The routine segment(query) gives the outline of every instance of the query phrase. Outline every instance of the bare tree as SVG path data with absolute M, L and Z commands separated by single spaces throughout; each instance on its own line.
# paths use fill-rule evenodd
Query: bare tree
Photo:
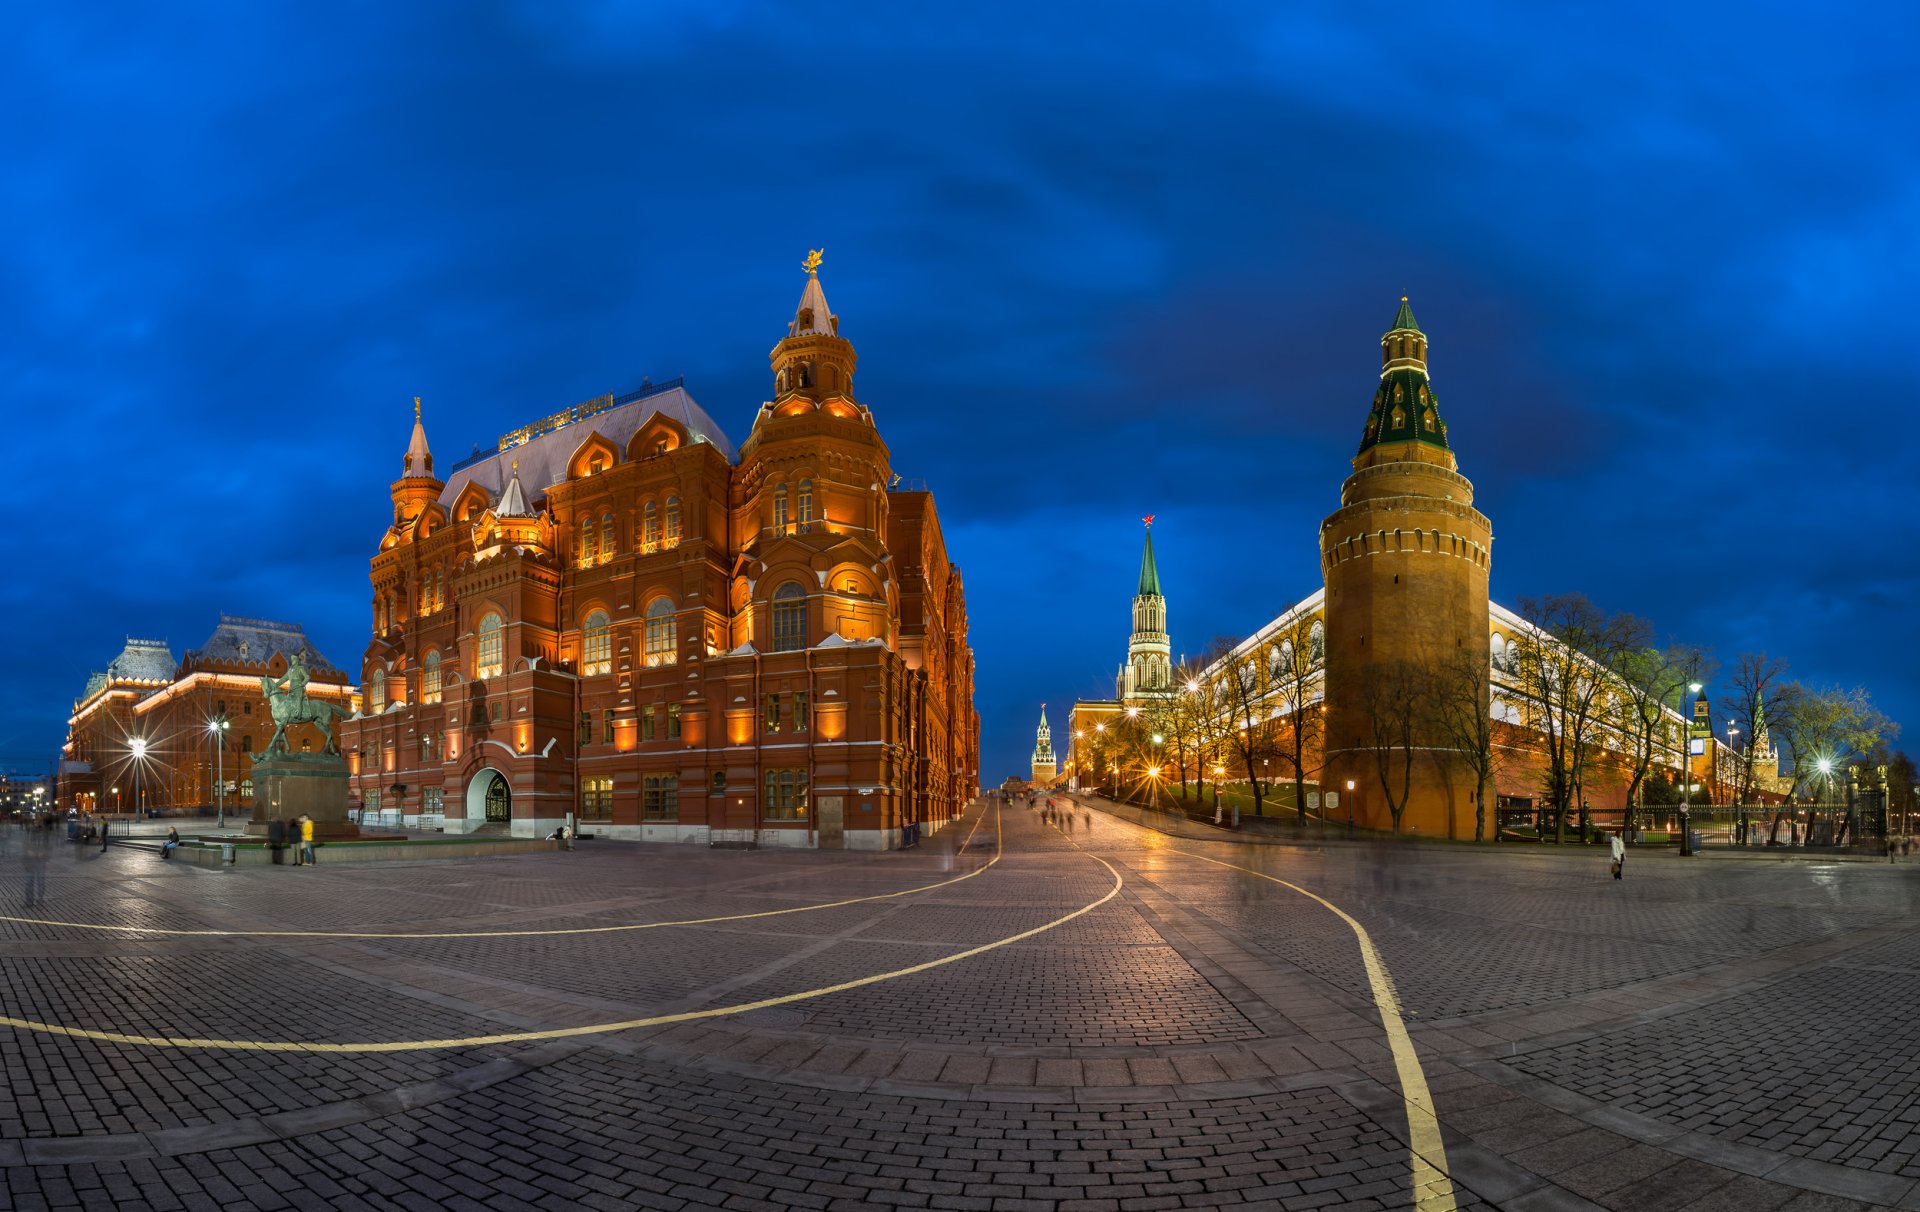
M 1578 805 L 1582 830 L 1587 826 L 1582 785 L 1601 745 L 1605 700 L 1601 694 L 1617 681 L 1615 667 L 1641 636 L 1642 622 L 1629 616 L 1609 617 L 1582 594 L 1522 600 L 1520 613 L 1529 625 L 1516 639 L 1512 685 L 1526 723 L 1542 736 L 1548 762 L 1544 789 L 1555 813 L 1556 841 L 1565 842 L 1567 809 Z
M 1732 688 L 1722 699 L 1721 708 L 1731 722 L 1741 730 L 1747 743 L 1737 751 L 1736 800 L 1741 806 L 1749 803 L 1756 786 L 1756 744 L 1759 732 L 1769 719 L 1778 715 L 1785 662 L 1762 653 L 1744 653 L 1739 657 L 1732 673 Z
M 1413 767 L 1420 746 L 1416 743 L 1424 721 L 1428 718 L 1430 674 L 1426 667 L 1405 661 L 1385 662 L 1371 670 L 1362 693 L 1362 707 L 1368 727 L 1364 746 L 1371 755 L 1389 811 L 1393 832 L 1398 834 L 1413 784 Z
M 1485 841 L 1487 822 L 1486 799 L 1495 782 L 1500 751 L 1495 744 L 1495 727 L 1489 700 L 1489 662 L 1486 654 L 1472 650 L 1457 650 L 1429 669 L 1427 709 L 1438 738 L 1451 751 L 1450 756 L 1470 775 L 1474 787 L 1473 800 L 1475 807 L 1474 841 Z
M 1314 618 L 1303 613 L 1276 631 L 1266 641 L 1269 699 L 1274 711 L 1272 749 L 1277 759 L 1291 772 L 1297 818 L 1303 825 L 1306 818 L 1305 780 L 1308 755 L 1320 753 L 1325 720 L 1321 704 L 1324 662 L 1320 648 L 1313 640 Z
M 1687 646 L 1672 646 L 1663 651 L 1645 648 L 1625 652 L 1617 666 L 1622 684 L 1615 724 L 1630 762 L 1630 781 L 1626 796 L 1625 831 L 1628 840 L 1634 838 L 1637 808 L 1643 804 L 1648 777 L 1657 759 L 1668 752 L 1675 754 L 1677 765 L 1684 770 L 1688 734 L 1684 711 L 1677 711 L 1678 719 L 1667 714 L 1668 703 L 1680 704 L 1682 692 L 1690 682 L 1705 675 L 1706 658 L 1700 650 Z
M 1255 645 L 1247 652 L 1236 652 L 1237 643 L 1225 638 L 1215 641 L 1210 696 L 1218 715 L 1225 717 L 1224 741 L 1239 757 L 1247 773 L 1256 815 L 1262 815 L 1268 786 L 1262 772 L 1261 758 L 1273 751 L 1262 682 L 1264 645 Z

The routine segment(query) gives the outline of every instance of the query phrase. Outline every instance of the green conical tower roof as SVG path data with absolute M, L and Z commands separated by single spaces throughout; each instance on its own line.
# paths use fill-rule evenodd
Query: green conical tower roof
M 1357 455 L 1362 455 L 1377 445 L 1409 442 L 1449 449 L 1445 424 L 1437 412 L 1437 398 L 1431 390 L 1426 361 L 1426 335 L 1418 326 L 1404 295 L 1392 326 L 1382 338 L 1383 368 Z
M 1421 331 L 1411 311 L 1407 296 L 1403 296 L 1393 326 L 1393 330 L 1411 330 L 1417 332 Z
M 1136 596 L 1163 596 L 1158 576 L 1149 521 L 1146 533 L 1138 591 Z

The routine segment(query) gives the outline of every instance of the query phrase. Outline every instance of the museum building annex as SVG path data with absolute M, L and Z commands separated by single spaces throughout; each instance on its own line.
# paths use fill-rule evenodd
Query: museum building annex
M 393 520 L 371 562 L 373 634 L 363 662 L 361 712 L 340 725 L 354 793 L 366 818 L 457 832 L 493 831 L 537 837 L 572 817 L 587 833 L 626 838 L 877 849 L 900 846 L 951 821 L 977 792 L 978 735 L 963 579 L 947 554 L 932 494 L 900 483 L 870 411 L 854 397 L 855 352 L 827 305 L 813 255 L 796 314 L 770 355 L 774 390 L 738 449 L 678 381 L 600 397 L 518 429 L 437 477 L 418 406 L 401 477 L 392 484 Z

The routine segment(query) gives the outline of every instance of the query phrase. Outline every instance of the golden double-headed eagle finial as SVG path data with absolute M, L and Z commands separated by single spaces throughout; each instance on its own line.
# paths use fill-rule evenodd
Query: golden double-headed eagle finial
M 823 259 L 824 249 L 815 249 L 810 251 L 803 263 L 803 267 L 810 275 L 815 274 Z
M 415 396 L 413 399 L 416 421 L 420 420 L 421 412 L 421 397 Z

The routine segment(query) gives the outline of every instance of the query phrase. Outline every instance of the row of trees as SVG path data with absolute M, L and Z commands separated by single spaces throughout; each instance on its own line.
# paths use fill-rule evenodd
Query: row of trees
M 1581 594 L 1521 600 L 1523 626 L 1488 652 L 1458 651 L 1423 662 L 1388 662 L 1372 667 L 1363 688 L 1364 747 L 1396 833 L 1415 787 L 1423 779 L 1438 780 L 1451 804 L 1467 790 L 1476 841 L 1488 836 L 1488 802 L 1504 768 L 1531 749 L 1536 794 L 1550 813 L 1556 838 L 1565 841 L 1570 823 L 1586 835 L 1588 792 L 1598 784 L 1624 785 L 1629 829 L 1640 806 L 1676 802 L 1685 792 L 1664 772 L 1681 769 L 1689 741 L 1690 685 L 1710 681 L 1717 668 L 1706 652 L 1687 644 L 1656 645 L 1652 624 L 1631 614 L 1608 614 Z M 1253 644 L 1218 639 L 1204 658 L 1178 669 L 1174 691 L 1090 742 L 1094 770 L 1153 771 L 1187 789 L 1220 770 L 1245 783 L 1260 814 L 1281 781 L 1292 783 L 1293 810 L 1305 820 L 1308 784 L 1317 782 L 1324 740 L 1323 657 L 1318 624 L 1300 615 Z M 1720 714 L 1739 731 L 1732 785 L 1720 789 L 1744 806 L 1774 788 L 1754 743 L 1764 728 L 1792 755 L 1790 794 L 1805 795 L 1826 769 L 1842 770 L 1852 761 L 1890 764 L 1890 784 L 1910 796 L 1912 763 L 1886 749 L 1898 728 L 1873 706 L 1866 690 L 1811 686 L 1786 678 L 1786 662 L 1756 652 L 1741 655 L 1728 673 Z

